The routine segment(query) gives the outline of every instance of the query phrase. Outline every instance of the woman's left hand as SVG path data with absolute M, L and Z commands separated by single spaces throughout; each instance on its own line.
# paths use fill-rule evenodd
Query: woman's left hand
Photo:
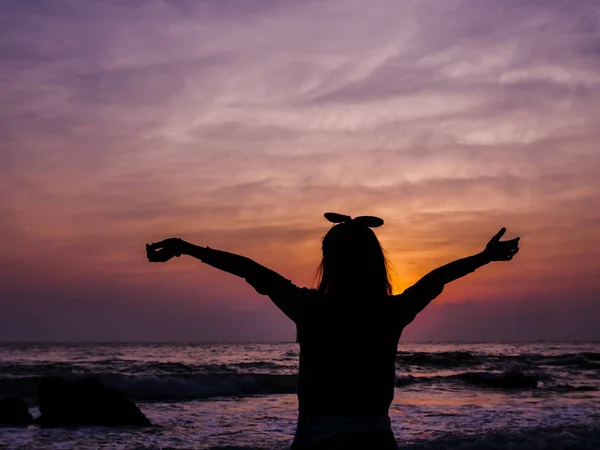
M 500 241 L 500 238 L 506 233 L 506 228 L 502 228 L 488 243 L 483 253 L 488 257 L 490 261 L 510 261 L 516 255 L 519 250 L 518 243 L 519 245 L 519 237 L 505 241 Z

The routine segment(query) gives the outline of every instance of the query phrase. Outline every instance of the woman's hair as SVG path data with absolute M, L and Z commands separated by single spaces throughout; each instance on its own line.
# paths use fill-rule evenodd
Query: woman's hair
M 388 272 L 388 264 L 381 246 L 374 232 L 367 226 L 352 221 L 336 224 L 327 232 L 322 241 L 322 260 L 317 272 L 318 290 L 323 293 L 357 293 L 383 297 L 392 294 L 392 289 Z

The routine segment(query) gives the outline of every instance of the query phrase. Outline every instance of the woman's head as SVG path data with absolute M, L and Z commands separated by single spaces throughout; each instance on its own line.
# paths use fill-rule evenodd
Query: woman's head
M 318 290 L 325 293 L 348 293 L 357 292 L 364 294 L 379 296 L 390 295 L 392 290 L 388 275 L 387 262 L 382 248 L 374 232 L 368 225 L 369 221 L 361 220 L 353 220 L 346 216 L 338 217 L 347 217 L 344 222 L 335 224 L 325 235 L 322 242 L 322 261 L 318 270 L 319 283 Z

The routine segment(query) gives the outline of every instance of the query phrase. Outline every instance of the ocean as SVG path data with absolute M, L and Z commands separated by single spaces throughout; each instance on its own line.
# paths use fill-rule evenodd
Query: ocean
M 74 378 L 97 375 L 108 385 L 125 391 L 156 426 L 148 429 L 88 427 L 46 429 L 33 425 L 22 428 L 0 428 L 0 449 L 217 449 L 284 449 L 289 447 L 294 433 L 296 416 L 295 377 L 298 361 L 298 345 L 294 343 L 267 344 L 263 343 L 219 344 L 186 343 L 102 344 L 0 344 L 0 396 L 17 395 L 27 400 L 36 417 L 36 388 L 42 374 Z M 394 430 L 401 449 L 600 449 L 600 343 L 556 343 L 552 342 L 459 344 L 451 343 L 401 343 L 397 357 L 397 386 L 390 414 Z

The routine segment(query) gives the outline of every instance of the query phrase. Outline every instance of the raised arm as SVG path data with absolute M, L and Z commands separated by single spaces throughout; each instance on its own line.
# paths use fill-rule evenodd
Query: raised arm
M 165 262 L 174 257 L 178 257 L 183 254 L 188 255 L 216 268 L 245 279 L 260 294 L 269 296 L 274 303 L 292 320 L 296 320 L 299 306 L 298 296 L 308 290 L 299 288 L 277 273 L 257 263 L 249 258 L 235 254 L 195 245 L 178 238 L 171 238 L 152 244 L 146 244 L 147 259 L 151 262 Z
M 503 227 L 488 243 L 483 251 L 475 255 L 460 259 L 440 267 L 427 274 L 414 285 L 401 294 L 404 299 L 404 304 L 407 323 L 411 322 L 417 314 L 421 311 L 442 292 L 445 285 L 468 274 L 493 261 L 510 261 L 519 250 L 518 244 L 519 238 L 506 241 L 499 241 L 506 231 Z

